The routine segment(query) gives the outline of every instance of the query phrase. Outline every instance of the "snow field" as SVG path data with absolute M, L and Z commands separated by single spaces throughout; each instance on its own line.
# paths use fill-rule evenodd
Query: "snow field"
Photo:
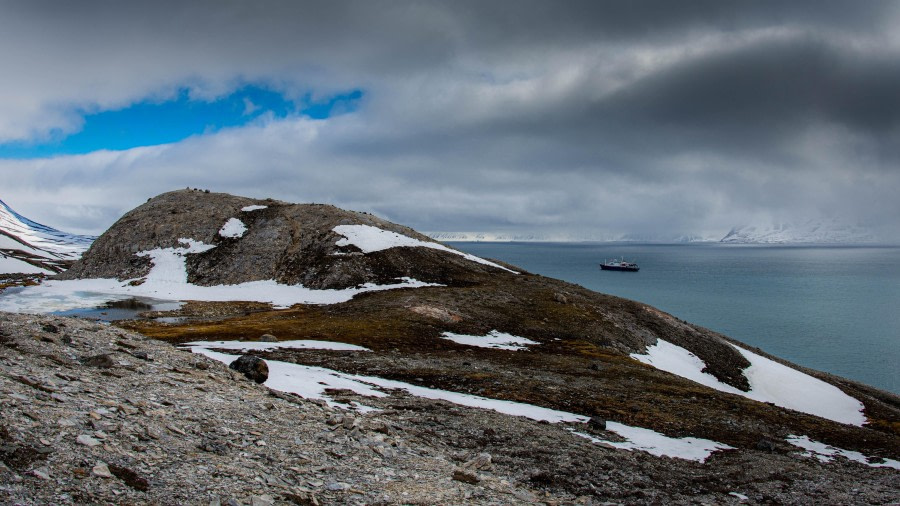
M 289 307 L 294 304 L 330 304 L 348 301 L 359 293 L 400 288 L 434 286 L 440 285 L 419 282 L 410 278 L 401 278 L 398 283 L 387 285 L 366 284 L 358 287 L 336 290 L 316 290 L 297 285 L 284 285 L 272 280 L 246 282 L 232 285 L 200 286 L 188 283 L 184 255 L 206 251 L 215 247 L 190 239 L 183 238 L 179 241 L 186 246 L 178 248 L 159 248 L 137 254 L 150 257 L 153 262 L 153 267 L 143 283 L 133 287 L 129 281 L 121 282 L 115 279 L 89 279 L 66 281 L 46 281 L 39 286 L 27 287 L 13 293 L 4 294 L 0 299 L 0 310 L 13 312 L 44 313 L 88 307 L 88 301 L 99 300 L 99 305 L 111 299 L 138 296 L 167 300 L 234 301 L 268 302 L 277 308 Z
M 523 403 L 488 398 L 444 390 L 421 387 L 403 382 L 370 376 L 347 374 L 321 367 L 308 366 L 266 359 L 269 370 L 269 379 L 263 384 L 275 390 L 296 394 L 309 399 L 320 399 L 333 406 L 369 411 L 374 409 L 362 405 L 348 406 L 336 402 L 324 392 L 329 389 L 346 389 L 363 396 L 382 397 L 389 395 L 385 390 L 403 390 L 412 395 L 429 399 L 442 400 L 463 406 L 491 410 L 504 414 L 553 423 L 586 423 L 589 417 Z M 715 451 L 735 449 L 728 445 L 700 438 L 672 438 L 648 429 L 628 426 L 617 422 L 606 422 L 606 429 L 625 438 L 625 442 L 606 441 L 577 431 L 571 431 L 576 435 L 590 440 L 595 443 L 603 443 L 622 450 L 646 452 L 656 456 L 666 456 L 703 462 Z M 246 350 L 250 349 L 265 350 L 277 347 L 353 351 L 370 351 L 365 348 L 342 343 L 319 341 L 285 341 L 276 343 L 231 341 L 203 341 L 184 344 L 195 353 L 202 354 L 228 365 L 239 356 L 216 351 L 212 349 Z
M 522 350 L 527 350 L 527 345 L 536 345 L 541 343 L 520 337 L 494 330 L 483 336 L 478 336 L 458 334 L 448 332 L 444 332 L 441 337 L 459 344 L 485 348 L 517 351 Z
M 43 256 L 49 254 L 61 259 L 77 259 L 84 253 L 93 241 L 93 237 L 70 234 L 33 222 L 15 212 L 0 199 L 0 228 L 15 237 L 29 244 L 31 248 L 11 239 L 6 238 L 11 244 L 2 246 L 31 252 Z
M 658 338 L 657 344 L 647 347 L 647 354 L 631 354 L 632 358 L 661 370 L 677 375 L 723 392 L 735 394 L 761 402 L 769 402 L 781 407 L 814 415 L 842 423 L 861 426 L 866 422 L 861 402 L 828 383 L 732 344 L 732 346 L 752 364 L 742 372 L 750 384 L 750 390 L 745 392 L 721 382 L 710 374 L 703 372 L 706 365 L 700 358 L 687 350 Z
M 23 261 L 16 258 L 8 257 L 1 253 L 0 254 L 0 274 L 5 273 L 47 274 L 50 275 L 55 274 L 51 271 L 40 268 Z
M 345 351 L 361 351 L 368 352 L 372 350 L 359 346 L 345 343 L 313 340 L 289 340 L 287 341 L 270 342 L 252 341 L 200 341 L 185 343 L 185 346 L 196 346 L 196 347 L 247 351 L 251 350 L 260 351 L 269 351 L 275 349 L 307 349 L 322 350 Z
M 267 209 L 268 207 L 269 206 L 259 205 L 251 205 L 242 208 L 241 211 L 246 212 L 250 212 L 258 210 Z
M 337 242 L 337 246 L 354 246 L 358 248 L 364 253 L 370 253 L 398 247 L 420 247 L 433 249 L 450 253 L 461 256 L 471 261 L 501 269 L 514 274 L 518 273 L 505 267 L 473 255 L 454 250 L 438 243 L 422 241 L 394 232 L 388 231 L 367 225 L 341 225 L 334 227 L 333 231 L 344 237 Z
M 627 440 L 623 442 L 614 442 L 600 439 L 588 434 L 573 431 L 573 434 L 590 440 L 594 443 L 602 443 L 619 449 L 631 451 L 636 450 L 645 452 L 655 456 L 665 456 L 700 462 L 704 462 L 713 453 L 720 450 L 729 450 L 735 448 L 725 444 L 706 439 L 690 437 L 680 438 L 672 438 L 647 428 L 634 427 L 615 422 L 606 422 L 606 430 L 613 432 Z
M 845 450 L 812 440 L 807 436 L 790 435 L 786 438 L 786 442 L 808 451 L 803 456 L 818 458 L 817 459 L 822 462 L 831 462 L 837 455 L 853 461 L 872 467 L 886 467 L 900 470 L 900 462 L 890 459 L 883 459 L 883 462 L 873 462 L 872 459 L 856 451 Z
M 364 396 L 383 397 L 389 395 L 382 390 L 404 390 L 415 396 L 437 400 L 443 400 L 459 405 L 496 411 L 500 413 L 553 423 L 568 422 L 586 423 L 589 417 L 517 402 L 493 399 L 449 391 L 422 387 L 402 382 L 370 376 L 352 375 L 329 369 L 271 360 L 266 360 L 269 370 L 269 379 L 264 383 L 267 387 L 284 392 L 295 393 L 305 398 L 324 400 L 331 405 L 339 405 L 325 394 L 326 389 L 347 389 Z M 209 357 L 227 364 L 237 359 L 238 355 L 231 355 L 213 351 L 203 345 L 189 345 L 192 351 Z M 243 342 L 232 346 L 248 345 L 252 343 Z M 328 345 L 337 345 L 340 343 L 328 343 Z

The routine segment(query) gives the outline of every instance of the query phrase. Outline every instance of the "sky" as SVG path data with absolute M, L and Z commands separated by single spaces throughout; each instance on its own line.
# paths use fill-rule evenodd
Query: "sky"
M 900 18 L 900 3 L 876 1 L 535 1 L 425 1 L 403 0 L 321 1 L 67 2 L 24 0 L 0 4 L 0 199 L 29 218 L 70 232 L 99 234 L 130 209 L 163 192 L 186 187 L 294 202 L 319 202 L 372 213 L 426 232 L 481 232 L 577 239 L 720 237 L 736 226 L 828 221 L 866 228 L 884 240 L 900 241 Z

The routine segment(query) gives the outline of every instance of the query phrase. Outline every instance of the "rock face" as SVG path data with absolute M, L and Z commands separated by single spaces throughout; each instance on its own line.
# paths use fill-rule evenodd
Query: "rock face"
M 342 289 L 368 283 L 386 284 L 408 276 L 420 281 L 455 285 L 465 283 L 474 272 L 496 272 L 496 268 L 467 261 L 459 256 L 427 248 L 397 248 L 363 255 L 353 246 L 340 247 L 335 243 L 344 238 L 332 229 L 340 225 L 368 225 L 427 242 L 433 241 L 409 228 L 391 223 L 369 214 L 342 210 L 328 205 L 287 203 L 191 190 L 181 190 L 162 194 L 126 214 L 96 240 L 80 261 L 60 275 L 59 279 L 99 278 L 136 279 L 147 275 L 151 267 L 150 259 L 135 254 L 159 248 L 179 248 L 179 239 L 188 238 L 216 247 L 204 252 L 187 255 L 188 282 L 208 286 L 263 280 L 275 280 L 284 284 L 297 284 L 316 289 Z M 239 234 L 240 228 L 233 220 L 237 220 L 247 229 Z

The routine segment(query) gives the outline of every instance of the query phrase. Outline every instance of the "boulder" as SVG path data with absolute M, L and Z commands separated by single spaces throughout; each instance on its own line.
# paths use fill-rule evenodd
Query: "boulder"
M 247 378 L 260 384 L 265 382 L 268 378 L 269 371 L 266 362 L 262 359 L 258 357 L 250 355 L 243 355 L 229 365 L 230 368 L 244 374 Z

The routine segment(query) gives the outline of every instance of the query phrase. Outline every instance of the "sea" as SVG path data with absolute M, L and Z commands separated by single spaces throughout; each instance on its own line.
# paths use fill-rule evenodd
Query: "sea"
M 743 245 L 712 243 L 664 244 L 606 243 L 510 243 L 450 242 L 453 247 L 479 256 L 505 261 L 533 273 L 568 281 L 592 290 L 644 302 L 690 322 L 708 328 L 803 366 L 836 374 L 900 395 L 900 246 L 766 245 Z M 605 260 L 622 258 L 639 263 L 640 272 L 600 271 L 599 264 Z

